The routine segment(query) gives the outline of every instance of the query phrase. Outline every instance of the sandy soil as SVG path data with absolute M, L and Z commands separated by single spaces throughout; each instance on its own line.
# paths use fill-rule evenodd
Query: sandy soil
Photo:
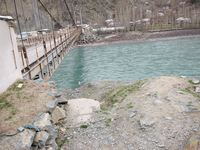
M 1 95 L 0 96 L 0 134 L 12 134 L 16 132 L 19 127 L 26 125 L 31 124 L 36 117 L 41 113 L 46 110 L 46 108 L 45 104 L 53 100 L 54 99 L 52 96 L 48 95 L 48 91 L 56 87 L 53 83 L 51 86 L 48 82 L 44 82 L 37 83 L 33 81 L 21 80 L 19 80 L 16 82 L 8 88 L 8 90 Z M 22 88 L 20 88 L 16 87 L 20 84 L 23 84 Z

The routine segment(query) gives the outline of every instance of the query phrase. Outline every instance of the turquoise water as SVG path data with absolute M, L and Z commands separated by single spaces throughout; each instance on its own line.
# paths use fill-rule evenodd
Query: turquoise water
M 200 79 L 200 38 L 189 38 L 187 39 L 183 39 L 164 41 L 159 41 L 139 43 L 119 44 L 101 46 L 93 47 L 88 47 L 72 49 L 69 52 L 50 79 L 52 81 L 56 81 L 58 89 L 71 89 L 79 87 L 79 81 L 83 84 L 95 80 L 113 80 L 118 81 L 122 80 L 127 81 L 134 81 L 138 80 L 142 78 L 147 78 L 155 76 L 166 75 L 175 75 L 179 76 L 183 75 L 188 77 L 192 77 Z

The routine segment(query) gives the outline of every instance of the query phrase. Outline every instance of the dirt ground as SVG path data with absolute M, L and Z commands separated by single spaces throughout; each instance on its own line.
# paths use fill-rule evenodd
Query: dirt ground
M 31 124 L 36 117 L 41 113 L 46 110 L 46 108 L 45 104 L 53 100 L 54 99 L 52 96 L 48 95 L 48 91 L 54 88 L 55 89 L 56 88 L 54 84 L 51 85 L 47 82 L 42 81 L 44 82 L 37 83 L 33 81 L 21 80 L 19 80 L 9 87 L 7 91 L 0 95 L 0 134 L 12 134 L 16 132 L 19 127 L 26 125 Z M 20 88 L 16 87 L 20 84 L 24 85 Z
M 77 127 L 77 126 L 70 128 L 66 122 L 70 121 L 66 118 L 62 125 L 67 130 L 59 133 L 59 138 L 58 142 L 62 145 L 62 150 L 81 149 L 137 149 L 185 149 L 192 150 L 193 147 L 195 150 L 200 148 L 200 142 L 199 138 L 200 130 L 199 131 L 200 123 L 199 113 L 200 107 L 200 94 L 195 92 L 195 88 L 200 84 L 193 84 L 192 80 L 185 77 L 171 76 L 159 76 L 134 82 L 129 82 L 99 81 L 94 81 L 72 91 L 62 90 L 66 98 L 70 96 L 94 98 L 101 103 L 101 110 L 93 112 L 92 117 L 94 121 L 90 123 L 84 123 L 87 128 Z

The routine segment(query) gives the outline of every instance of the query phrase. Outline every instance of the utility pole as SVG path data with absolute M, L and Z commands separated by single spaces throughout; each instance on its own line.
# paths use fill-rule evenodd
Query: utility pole
M 74 10 L 74 14 L 75 24 L 76 26 L 76 15 Z
M 82 26 L 82 18 L 81 9 L 80 11 L 80 16 L 81 24 Z

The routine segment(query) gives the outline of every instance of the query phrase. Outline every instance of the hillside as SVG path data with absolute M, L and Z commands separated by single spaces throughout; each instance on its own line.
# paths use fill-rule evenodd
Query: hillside
M 152 19 L 151 24 L 162 23 L 160 24 L 172 23 L 176 21 L 174 20 L 180 17 L 186 18 L 190 18 L 193 23 L 199 23 L 200 18 L 198 17 L 200 12 L 200 0 L 150 0 L 146 1 L 142 0 L 80 0 L 82 1 L 74 0 L 67 0 L 68 5 L 73 17 L 76 16 L 75 21 L 80 24 L 81 20 L 81 14 L 82 16 L 82 23 L 86 24 L 95 25 L 99 27 L 105 26 L 105 20 L 113 18 L 113 13 L 117 25 L 129 26 L 129 21 L 136 21 L 140 19 L 147 18 Z M 41 28 L 52 28 L 51 20 L 49 16 L 39 2 L 38 5 L 40 12 L 41 17 L 36 10 L 34 14 L 34 8 L 37 8 L 36 0 L 16 0 L 18 12 L 20 20 L 21 27 L 23 31 L 28 30 L 35 30 Z M 66 8 L 66 6 L 63 0 L 41 0 L 41 1 L 54 18 L 64 26 L 72 23 L 70 16 Z M 16 18 L 15 15 L 13 0 L 0 0 L 0 15 L 10 15 L 14 18 Z M 36 1 L 33 6 L 33 2 Z M 55 23 L 53 26 L 56 27 Z M 41 18 L 39 21 L 39 17 Z

